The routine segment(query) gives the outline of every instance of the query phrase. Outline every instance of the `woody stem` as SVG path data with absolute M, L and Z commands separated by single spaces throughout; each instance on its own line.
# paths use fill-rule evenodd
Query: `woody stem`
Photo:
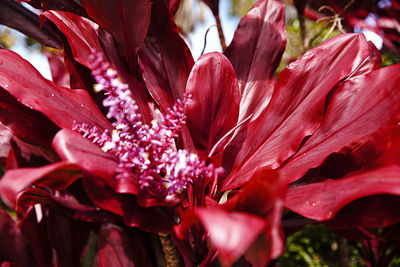
M 168 233 L 160 232 L 158 235 L 160 239 L 166 262 L 166 266 L 169 267 L 179 267 L 180 263 L 178 253 L 174 242 L 170 235 Z

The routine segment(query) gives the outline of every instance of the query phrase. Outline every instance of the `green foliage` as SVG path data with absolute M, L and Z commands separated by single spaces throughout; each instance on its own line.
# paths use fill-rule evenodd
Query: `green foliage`
M 297 266 L 328 267 L 341 266 L 339 249 L 340 239 L 334 235 L 330 229 L 323 225 L 308 225 L 300 231 L 288 237 L 284 254 L 279 259 L 280 266 L 284 267 L 287 266 Z M 352 246 L 348 244 L 348 254 L 350 266 L 364 266 L 360 257 L 356 249 Z
M 313 41 L 311 42 L 308 47 L 304 47 L 300 32 L 300 23 L 296 16 L 295 18 L 290 19 L 289 17 L 286 23 L 287 43 L 286 49 L 279 66 L 276 73 L 278 73 L 284 69 L 287 65 L 301 57 L 304 53 L 313 48 L 317 46 L 323 42 L 342 33 L 335 29 L 330 32 L 331 26 L 326 23 L 318 23 L 314 21 L 310 20 L 306 20 L 306 36 L 309 41 Z
M 381 66 L 383 67 L 395 64 L 400 63 L 400 55 L 397 55 L 390 51 L 385 51 L 387 52 L 382 53 L 382 62 Z

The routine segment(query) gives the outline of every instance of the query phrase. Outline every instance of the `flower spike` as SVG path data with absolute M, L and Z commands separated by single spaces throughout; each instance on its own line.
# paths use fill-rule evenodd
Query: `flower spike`
M 171 205 L 179 203 L 186 189 L 197 179 L 201 178 L 209 180 L 213 180 L 223 173 L 221 168 L 215 168 L 212 164 L 207 166 L 205 162 L 200 160 L 198 156 L 183 149 L 177 150 L 175 144 L 175 140 L 179 135 L 186 118 L 184 113 L 185 105 L 190 100 L 190 96 L 185 96 L 184 100 L 179 100 L 169 109 L 165 115 L 159 112 L 157 118 L 152 121 L 150 126 L 141 122 L 141 115 L 137 113 L 138 108 L 132 96 L 128 86 L 121 81 L 116 72 L 102 55 L 92 55 L 92 61 L 93 75 L 97 83 L 95 89 L 105 91 L 106 97 L 102 105 L 109 108 L 107 118 L 116 120 L 113 123 L 114 128 L 112 132 L 108 131 L 101 132 L 98 128 L 90 128 L 85 124 L 77 124 L 72 128 L 101 147 L 103 151 L 115 155 L 119 161 L 119 166 L 116 171 L 116 179 L 136 179 L 139 195 L 147 199 L 156 199 L 155 203 L 160 203 Z

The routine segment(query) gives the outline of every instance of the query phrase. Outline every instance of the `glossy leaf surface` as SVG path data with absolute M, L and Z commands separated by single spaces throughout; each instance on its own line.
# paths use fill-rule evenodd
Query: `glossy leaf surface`
M 0 181 L 0 194 L 3 200 L 7 201 L 11 205 L 15 207 L 19 193 L 31 186 L 35 184 L 36 185 L 56 189 L 65 189 L 78 178 L 82 177 L 82 174 L 78 166 L 72 164 L 67 162 L 59 162 L 36 168 L 21 168 L 7 171 Z
M 0 3 L 0 24 L 3 24 L 15 29 L 35 39 L 44 45 L 49 46 L 56 48 L 61 48 L 62 46 L 59 38 L 56 33 L 53 32 L 47 23 L 40 25 L 39 16 L 15 1 L 11 0 L 2 0 Z
M 248 248 L 251 244 L 266 227 L 267 225 L 266 221 L 260 217 L 246 213 L 238 212 L 227 212 L 222 209 L 214 208 L 198 208 L 195 212 L 208 234 L 210 241 L 214 248 L 218 250 L 220 260 L 225 264 L 231 264 L 241 256 Z
M 40 15 L 47 18 L 57 25 L 61 32 L 66 36 L 71 47 L 74 59 L 86 67 L 90 68 L 91 64 L 93 60 L 89 59 L 90 55 L 101 52 L 102 50 L 99 43 L 98 38 L 98 30 L 99 26 L 93 22 L 87 19 L 72 13 L 60 11 L 51 10 L 51 11 L 44 12 Z
M 240 105 L 240 120 L 252 115 L 252 120 L 259 116 L 263 109 L 268 105 L 276 82 L 275 77 L 275 71 L 278 66 L 285 48 L 286 43 L 285 22 L 285 11 L 283 3 L 273 0 L 262 0 L 257 2 L 249 12 L 241 20 L 231 43 L 225 52 L 225 54 L 232 64 L 236 72 L 242 97 Z
M 53 147 L 58 154 L 62 159 L 80 166 L 85 173 L 103 178 L 107 183 L 110 186 L 114 188 L 115 186 L 114 174 L 118 164 L 115 158 L 111 155 L 101 150 L 99 146 L 86 139 L 77 133 L 67 129 L 63 129 L 57 133 L 53 141 Z
M 299 178 L 310 168 L 316 167 L 323 162 L 330 153 L 337 152 L 345 146 L 350 145 L 353 141 L 373 133 L 379 129 L 396 125 L 400 118 L 400 92 L 398 89 L 400 78 L 397 74 L 400 70 L 400 63 L 386 68 L 382 68 L 363 76 L 358 76 L 348 80 L 341 84 L 333 96 L 326 112 L 325 119 L 321 126 L 307 141 L 304 145 L 288 163 L 282 168 L 286 175 L 287 182 L 292 182 Z
M 122 53 L 127 59 L 129 65 L 136 64 L 136 54 L 141 46 L 147 32 L 150 23 L 151 7 L 149 0 L 119 0 L 113 1 L 91 0 L 82 0 L 81 2 L 90 17 L 94 19 L 99 24 L 113 35 Z
M 149 30 L 139 54 L 139 64 L 144 80 L 149 91 L 152 96 L 164 111 L 175 103 L 176 99 L 183 99 L 183 95 L 185 91 L 186 84 L 190 71 L 194 63 L 191 53 L 185 42 L 180 36 L 177 27 L 171 14 L 169 13 L 164 1 L 156 1 L 152 6 L 152 16 Z
M 32 144 L 40 145 L 48 148 L 52 139 L 57 132 L 59 128 L 46 117 L 42 114 L 25 106 L 20 103 L 4 89 L 0 88 L 0 119 L 2 124 L 9 128 L 12 133 L 20 139 Z M 46 132 L 42 130 L 46 128 Z
M 353 201 L 363 197 L 380 194 L 387 194 L 400 195 L 400 167 L 394 165 L 381 168 L 371 171 L 354 175 L 337 180 L 328 180 L 318 183 L 311 184 L 290 189 L 286 197 L 285 206 L 289 208 L 293 211 L 309 218 L 322 221 L 331 219 L 343 206 Z
M 187 117 L 187 124 L 195 146 L 201 156 L 207 156 L 217 141 L 236 125 L 238 116 L 239 108 L 240 94 L 235 73 L 229 61 L 222 54 L 216 53 L 211 53 L 203 56 L 197 61 L 190 75 L 187 85 L 186 93 L 192 96 L 185 110 Z
M 249 124 L 246 139 L 235 160 L 232 173 L 223 183 L 222 190 L 238 187 L 248 181 L 254 169 L 261 166 L 269 166 L 274 169 L 279 167 L 283 162 L 295 153 L 304 137 L 313 134 L 319 127 L 323 119 L 325 99 L 337 83 L 348 76 L 358 68 L 363 61 L 369 58 L 371 51 L 363 35 L 357 34 L 344 34 L 334 38 L 311 50 L 298 60 L 294 62 L 281 72 L 269 105 L 260 117 Z
M 58 126 L 62 128 L 72 128 L 74 121 L 78 123 L 86 123 L 91 126 L 95 126 L 101 129 L 106 129 L 111 127 L 111 125 L 98 109 L 85 90 L 74 90 L 56 85 L 52 82 L 43 78 L 39 72 L 28 62 L 12 51 L 4 50 L 0 50 L 0 86 L 2 87 L 15 97 L 18 101 L 26 106 L 42 113 L 51 120 Z M 24 72 L 23 76 L 20 71 Z

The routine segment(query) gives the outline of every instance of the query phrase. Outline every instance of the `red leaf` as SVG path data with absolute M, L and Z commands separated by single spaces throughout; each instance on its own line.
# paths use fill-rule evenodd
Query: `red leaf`
M 233 38 L 232 42 L 225 52 L 226 55 L 231 62 L 236 72 L 242 97 L 240 105 L 240 121 L 252 114 L 252 119 L 258 117 L 262 111 L 268 105 L 276 82 L 275 77 L 275 71 L 279 64 L 286 45 L 285 20 L 285 11 L 283 3 L 273 0 L 262 0 L 257 2 L 241 20 Z
M 52 139 L 59 129 L 57 126 L 41 113 L 31 109 L 21 104 L 11 95 L 5 90 L 1 88 L 0 91 L 0 122 L 4 125 L 18 138 L 28 143 L 38 145 L 49 148 Z M 42 130 L 46 128 L 46 132 Z
M 15 222 L 4 210 L 0 208 L 0 262 L 7 261 L 18 264 L 18 266 L 22 267 L 26 267 L 35 266 L 36 264 L 32 256 L 31 249 L 25 238 L 23 236 L 17 226 Z
M 2 199 L 12 206 L 15 207 L 20 191 L 21 192 L 34 184 L 40 186 L 56 189 L 65 189 L 77 179 L 83 176 L 78 167 L 68 162 L 58 162 L 43 167 L 33 168 L 24 168 L 9 170 L 6 172 L 0 181 L 0 194 Z
M 322 182 L 305 185 L 292 188 L 288 191 L 285 202 L 285 206 L 293 211 L 311 219 L 323 221 L 331 219 L 340 209 L 351 202 L 363 197 L 380 194 L 387 194 L 400 195 L 400 167 L 393 165 L 367 172 L 353 175 L 337 180 L 326 180 Z
M 148 34 L 139 53 L 139 65 L 146 85 L 152 96 L 164 111 L 175 103 L 176 99 L 182 99 L 184 94 L 187 80 L 191 69 L 194 63 L 191 53 L 185 42 L 180 36 L 177 27 L 171 14 L 169 13 L 164 1 L 155 1 L 152 5 L 152 18 Z
M 111 125 L 101 113 L 89 96 L 86 91 L 80 90 L 74 90 L 58 86 L 42 77 L 38 71 L 28 62 L 12 51 L 6 50 L 0 50 L 0 86 L 13 95 L 18 101 L 26 106 L 42 113 L 55 123 L 58 126 L 62 128 L 72 128 L 74 121 L 78 123 L 85 123 L 103 129 L 111 128 Z
M 0 24 L 3 24 L 15 29 L 35 39 L 44 45 L 49 46 L 56 48 L 61 48 L 61 43 L 59 38 L 56 33 L 52 31 L 48 24 L 39 25 L 40 23 L 38 15 L 24 7 L 24 6 L 12 0 L 2 0 L 0 3 Z
M 319 127 L 323 119 L 325 99 L 329 92 L 334 88 L 336 84 L 356 70 L 371 54 L 370 48 L 363 35 L 359 34 L 343 34 L 328 41 L 308 52 L 301 58 L 287 67 L 280 74 L 271 99 L 270 103 L 260 117 L 249 124 L 246 140 L 235 160 L 232 173 L 223 183 L 221 190 L 239 187 L 249 180 L 254 170 L 261 166 L 269 166 L 277 169 L 282 163 L 296 152 L 304 137 L 313 134 Z
M 264 219 L 257 216 L 241 212 L 227 212 L 220 208 L 210 208 L 199 208 L 195 210 L 195 212 L 205 229 L 213 247 L 218 250 L 218 254 L 220 259 L 223 264 L 227 265 L 231 264 L 239 258 L 243 254 L 244 254 L 249 247 L 263 231 L 268 226 Z
M 153 266 L 148 256 L 146 249 L 146 245 L 144 238 L 140 238 L 139 233 L 133 234 L 124 229 L 111 224 L 107 224 L 102 226 L 99 236 L 99 245 L 98 257 L 99 267 L 104 267 L 113 266 L 118 267 Z
M 195 146 L 200 156 L 207 156 L 217 141 L 236 125 L 239 108 L 240 94 L 235 73 L 229 61 L 221 54 L 216 52 L 202 56 L 195 64 L 188 80 L 186 93 L 193 95 L 185 110 L 187 117 L 187 124 Z
M 100 208 L 117 214 L 123 217 L 125 224 L 131 227 L 139 227 L 144 230 L 149 231 L 168 231 L 174 222 L 173 219 L 173 210 L 168 208 L 160 207 L 143 208 L 138 205 L 136 196 L 128 194 L 119 194 L 113 191 L 100 179 L 91 178 L 89 179 L 83 179 L 84 187 L 91 200 Z
M 150 8 L 150 0 L 119 0 L 113 1 L 91 0 L 82 0 L 81 2 L 89 15 L 93 19 L 104 28 L 111 32 L 115 39 L 119 47 L 126 58 L 130 66 L 134 66 L 131 64 L 136 64 L 136 55 L 142 44 L 147 32 L 150 22 L 151 9 Z
M 385 227 L 400 223 L 400 215 L 398 212 L 398 208 L 400 204 L 400 196 L 396 195 L 375 195 L 362 198 L 354 201 L 341 208 L 339 212 L 330 220 L 323 223 L 334 229 L 349 229 L 350 236 L 345 238 L 354 238 L 353 234 L 357 235 L 357 231 L 366 228 L 368 229 Z
M 45 17 L 49 19 L 54 23 L 55 23 L 62 33 L 66 36 L 71 47 L 74 59 L 83 65 L 89 68 L 91 67 L 91 60 L 89 60 L 89 56 L 95 53 L 98 53 L 102 51 L 98 39 L 98 30 L 99 26 L 91 21 L 87 19 L 77 15 L 67 12 L 51 10 L 51 11 L 42 12 L 41 16 Z
M 70 78 L 67 70 L 63 60 L 62 59 L 61 54 L 57 52 L 53 53 L 50 52 L 46 50 L 44 52 L 48 60 L 51 72 L 53 82 L 60 86 L 67 87 L 71 86 L 70 85 Z
M 53 141 L 53 147 L 58 154 L 63 160 L 76 164 L 87 174 L 103 178 L 110 187 L 115 188 L 114 174 L 118 164 L 115 158 L 111 155 L 101 150 L 99 146 L 93 143 L 79 134 L 66 129 L 63 129 L 57 133 Z
M 296 154 L 282 169 L 287 177 L 287 182 L 292 182 L 301 177 L 310 168 L 316 167 L 322 163 L 330 153 L 337 152 L 354 141 L 371 134 L 382 128 L 389 127 L 397 124 L 400 119 L 400 92 L 398 89 L 400 78 L 397 74 L 400 70 L 400 64 L 379 69 L 366 75 L 352 78 L 339 85 L 330 102 L 326 112 L 325 118 L 321 126 L 307 141 Z

